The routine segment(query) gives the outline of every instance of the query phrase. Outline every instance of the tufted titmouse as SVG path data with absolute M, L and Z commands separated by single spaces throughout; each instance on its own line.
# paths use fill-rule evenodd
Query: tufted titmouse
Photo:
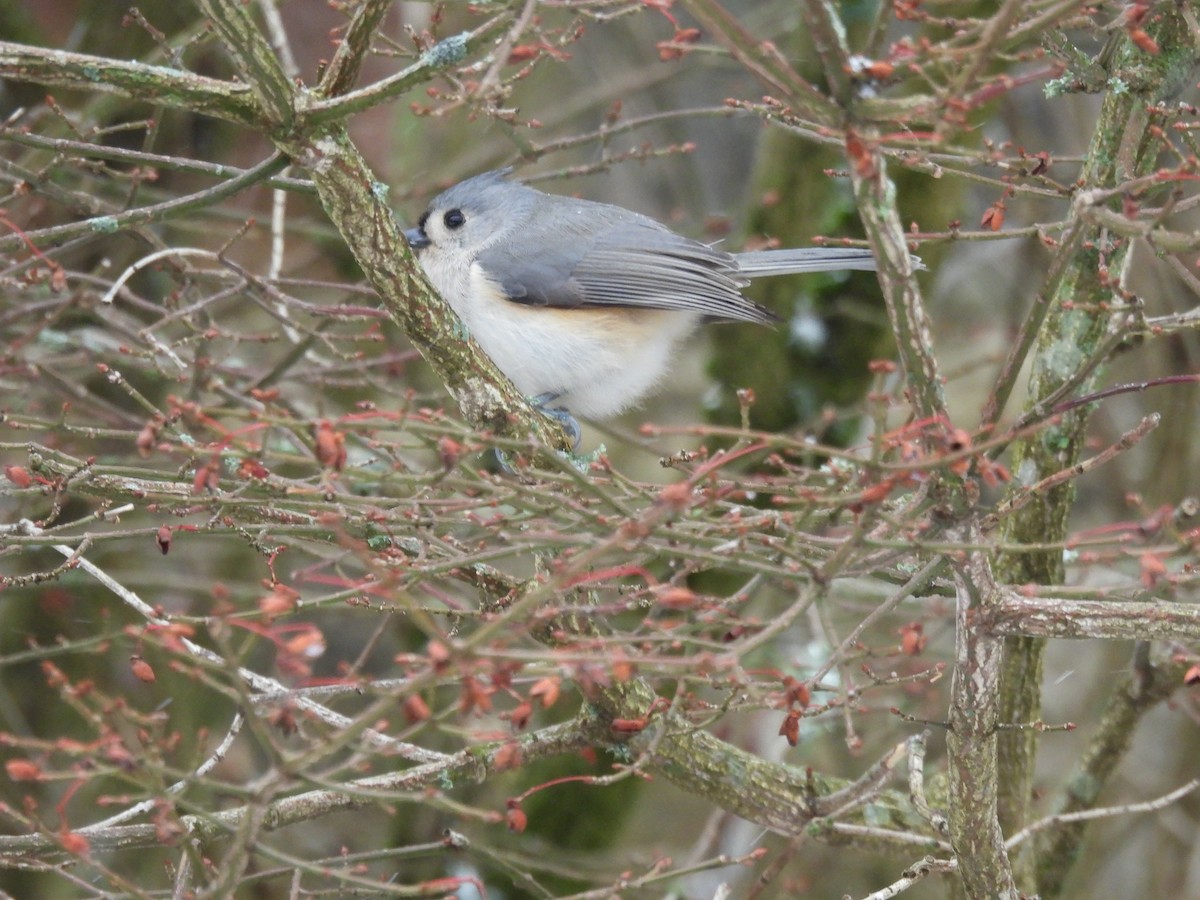
M 702 320 L 777 322 L 779 317 L 738 293 L 754 277 L 819 271 L 876 269 L 869 250 L 818 248 L 729 253 L 676 234 L 654 220 L 616 206 L 545 193 L 507 179 L 508 169 L 470 177 L 436 196 L 415 227 L 404 233 L 427 275 L 482 348 L 519 389 L 547 409 L 596 419 L 612 416 L 635 404 L 666 373 L 674 347 Z

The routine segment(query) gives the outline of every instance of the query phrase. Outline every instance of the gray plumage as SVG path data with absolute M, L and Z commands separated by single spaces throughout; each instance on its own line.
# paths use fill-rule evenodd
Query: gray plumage
M 691 311 L 715 320 L 771 323 L 779 320 L 777 315 L 742 296 L 740 291 L 755 277 L 840 270 L 875 270 L 875 261 L 869 250 L 850 248 L 812 248 L 757 251 L 733 254 L 677 234 L 655 220 L 615 205 L 544 193 L 506 178 L 507 169 L 472 177 L 446 190 L 431 203 L 431 210 L 461 209 L 466 215 L 486 216 L 491 208 L 504 209 L 504 229 L 496 229 L 496 240 L 483 243 L 474 259 L 494 276 L 507 297 L 516 303 L 565 309 L 609 306 Z
M 679 235 L 650 218 L 613 205 L 548 194 L 507 179 L 506 169 L 469 178 L 436 196 L 415 227 L 404 232 L 428 277 L 490 358 L 523 392 L 544 406 L 598 419 L 614 415 L 634 404 L 664 376 L 675 348 L 701 321 L 713 319 L 773 323 L 778 317 L 740 294 L 751 278 L 792 273 L 875 268 L 869 251 L 841 248 L 770 250 L 735 254 Z

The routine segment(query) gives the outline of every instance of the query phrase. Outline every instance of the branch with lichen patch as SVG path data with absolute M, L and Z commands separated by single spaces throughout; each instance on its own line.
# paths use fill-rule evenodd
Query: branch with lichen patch
M 248 86 L 166 67 L 0 41 L 0 78 L 32 83 L 116 94 L 174 108 L 184 109 L 252 127 L 260 124 L 260 113 L 252 91 Z

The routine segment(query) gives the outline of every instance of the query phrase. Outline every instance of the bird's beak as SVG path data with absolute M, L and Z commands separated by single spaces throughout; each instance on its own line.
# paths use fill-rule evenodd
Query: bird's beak
M 425 232 L 420 228 L 410 228 L 403 232 L 404 237 L 412 250 L 419 251 L 429 246 L 431 242 Z

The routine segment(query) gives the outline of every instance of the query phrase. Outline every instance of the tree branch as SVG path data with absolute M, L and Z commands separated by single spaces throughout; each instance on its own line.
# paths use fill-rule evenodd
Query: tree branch
M 152 103 L 189 110 L 251 127 L 260 124 L 261 114 L 250 86 L 193 74 L 182 70 L 46 48 L 38 48 L 0 41 L 0 77 L 14 80 L 115 94 Z

